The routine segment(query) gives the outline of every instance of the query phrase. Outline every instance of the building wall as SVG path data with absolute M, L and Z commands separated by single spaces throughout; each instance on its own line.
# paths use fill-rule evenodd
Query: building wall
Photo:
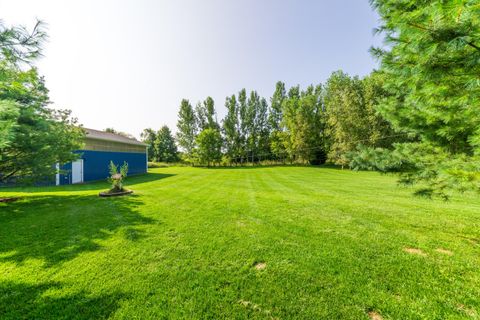
M 117 165 L 122 165 L 124 161 L 128 163 L 129 168 L 128 175 L 143 174 L 147 172 L 147 155 L 144 146 L 143 149 L 143 153 L 123 152 L 98 151 L 92 150 L 81 150 L 75 151 L 81 154 L 81 159 L 83 159 L 83 173 L 84 182 L 99 180 L 106 180 L 109 176 L 109 164 L 111 160 Z M 72 165 L 69 163 L 62 166 L 62 169 L 67 171 L 68 173 L 60 175 L 60 185 L 70 184 L 72 179 L 71 172 Z
M 120 142 L 100 140 L 96 139 L 86 138 L 85 143 L 83 150 L 102 151 L 118 152 L 139 153 L 145 153 L 145 146 L 139 145 L 126 144 Z

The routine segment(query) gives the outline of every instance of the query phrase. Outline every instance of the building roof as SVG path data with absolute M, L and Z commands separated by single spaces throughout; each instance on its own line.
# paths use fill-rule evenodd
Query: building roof
M 127 144 L 136 145 L 147 146 L 147 145 L 135 139 L 129 138 L 122 135 L 96 130 L 95 129 L 83 128 L 85 130 L 86 134 L 86 138 L 94 139 L 99 140 L 110 141 L 122 143 Z

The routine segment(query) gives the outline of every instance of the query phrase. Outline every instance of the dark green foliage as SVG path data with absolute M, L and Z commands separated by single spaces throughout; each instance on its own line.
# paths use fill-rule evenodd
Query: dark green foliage
M 424 183 L 431 194 L 440 194 L 445 196 L 449 189 L 466 189 L 480 191 L 480 147 L 480 113 L 478 108 L 480 101 L 480 6 L 477 0 L 414 1 L 376 0 L 371 2 L 378 11 L 384 24 L 378 30 L 384 34 L 388 45 L 386 49 L 372 49 L 373 53 L 381 60 L 381 69 L 384 74 L 385 88 L 390 95 L 380 105 L 380 112 L 395 128 L 413 134 L 419 142 L 406 144 L 398 147 L 401 154 L 405 155 L 407 161 L 415 164 L 414 169 L 406 172 L 402 179 L 412 183 Z
M 8 146 L 13 142 L 15 128 L 17 127 L 17 120 L 19 116 L 19 109 L 16 103 L 12 101 L 8 100 L 0 100 L 0 150 L 2 150 Z M 2 157 L 2 154 L 0 154 L 0 162 Z
M 252 91 L 247 101 L 247 104 L 244 121 L 245 125 L 245 148 L 248 152 L 247 156 L 250 157 L 252 162 L 259 160 L 261 156 L 269 153 L 269 144 L 268 139 L 269 135 L 268 120 L 268 105 L 265 99 L 261 98 L 256 91 Z
M 169 128 L 165 124 L 158 132 L 156 136 L 155 145 L 155 150 L 156 158 L 155 160 L 159 162 L 174 162 L 178 160 L 178 151 L 175 142 L 174 138 Z
M 223 132 L 225 139 L 225 152 L 230 161 L 239 155 L 241 150 L 240 141 L 238 106 L 236 96 L 232 94 L 232 96 L 226 98 L 225 106 L 227 110 L 227 114 L 223 120 Z
M 350 166 L 356 170 L 363 169 L 361 170 L 379 171 L 384 173 L 389 172 L 396 171 L 403 167 L 411 164 L 407 163 L 403 163 L 401 155 L 398 152 L 382 148 L 367 147 L 363 145 L 359 145 L 354 152 L 350 152 L 347 156 L 350 161 Z
M 30 64 L 35 60 L 42 55 L 42 46 L 48 36 L 45 30 L 45 26 L 43 22 L 37 21 L 32 31 L 28 31 L 25 27 L 21 26 L 6 27 L 1 20 L 0 23 L 0 61 L 5 61 L 9 63 L 16 64 L 21 63 Z
M 268 120 L 268 103 L 265 98 L 261 98 L 258 107 L 255 120 L 255 124 L 257 132 L 256 147 L 258 155 L 257 158 L 259 160 L 265 159 L 270 153 L 270 143 L 269 139 L 270 135 L 270 128 Z
M 11 180 L 19 182 L 34 182 L 52 177 L 56 172 L 55 163 L 63 163 L 71 161 L 79 157 L 72 152 L 82 146 L 83 129 L 76 127 L 76 120 L 70 117 L 70 112 L 66 110 L 56 110 L 48 108 L 49 101 L 47 89 L 44 80 L 38 73 L 37 68 L 31 67 L 32 60 L 41 54 L 41 46 L 47 35 L 42 31 L 41 24 L 37 24 L 32 33 L 27 33 L 25 29 L 21 27 L 6 28 L 0 24 L 0 131 L 3 135 L 0 139 L 0 182 Z

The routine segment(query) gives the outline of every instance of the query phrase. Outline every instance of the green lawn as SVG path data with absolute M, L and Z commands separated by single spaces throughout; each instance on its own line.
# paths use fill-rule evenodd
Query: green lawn
M 385 319 L 478 319 L 480 315 L 480 199 L 466 196 L 453 198 L 450 202 L 415 198 L 409 189 L 397 186 L 395 178 L 374 173 L 310 167 L 275 167 L 232 169 L 168 168 L 153 169 L 149 175 L 129 178 L 127 183 L 135 195 L 119 198 L 98 198 L 97 193 L 108 187 L 104 182 L 75 186 L 23 189 L 0 189 L 0 196 L 22 196 L 21 200 L 10 204 L 0 203 L 0 319 L 48 318 L 83 319 L 115 318 L 136 319 L 367 319 L 377 314 Z

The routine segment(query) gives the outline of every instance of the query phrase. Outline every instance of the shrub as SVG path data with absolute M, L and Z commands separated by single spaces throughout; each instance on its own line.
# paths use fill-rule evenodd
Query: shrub
M 110 160 L 109 168 L 110 178 L 109 176 L 108 180 L 111 184 L 112 188 L 111 188 L 110 192 L 119 192 L 124 191 L 123 184 L 123 182 L 127 175 L 128 171 L 128 163 L 124 162 L 122 166 L 120 168 L 111 161 Z

